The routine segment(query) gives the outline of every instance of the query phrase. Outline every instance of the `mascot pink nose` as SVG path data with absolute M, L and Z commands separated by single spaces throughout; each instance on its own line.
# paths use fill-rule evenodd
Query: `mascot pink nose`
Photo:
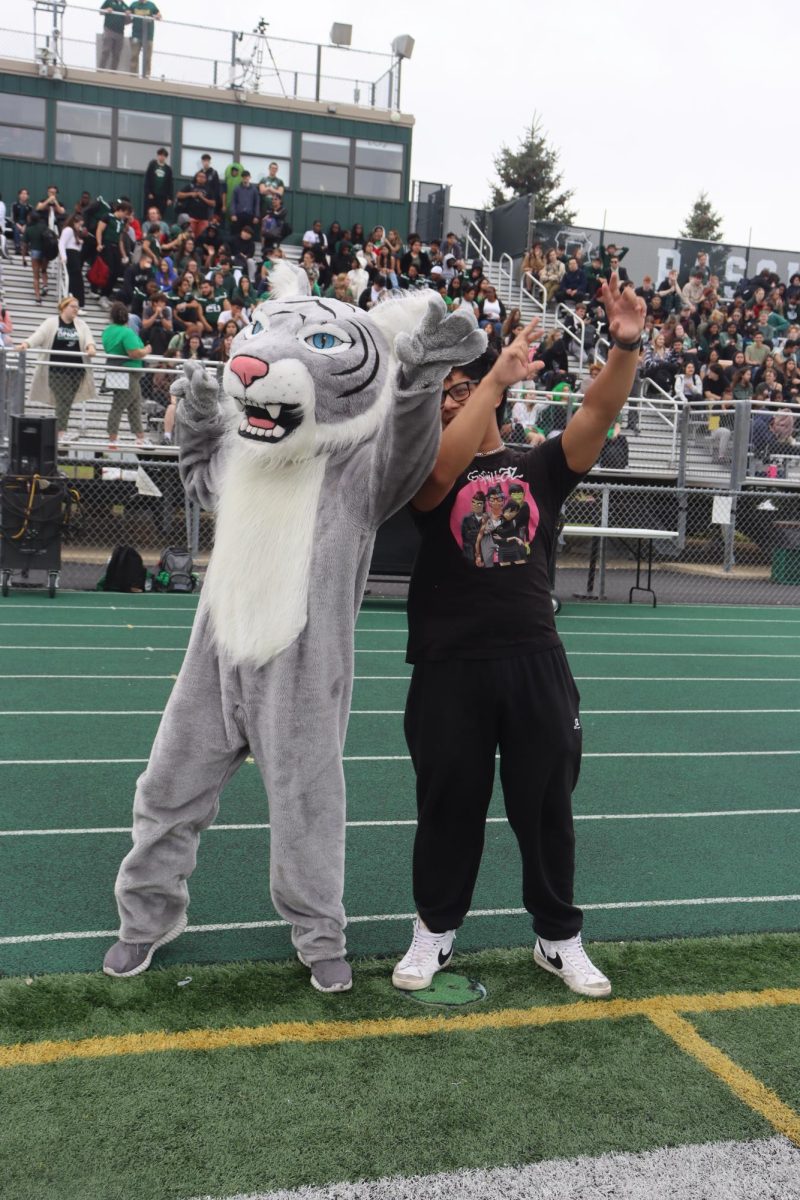
M 231 369 L 241 381 L 245 388 L 249 387 L 252 382 L 267 375 L 269 371 L 269 365 L 263 361 L 250 356 L 239 355 L 232 360 L 230 364 Z

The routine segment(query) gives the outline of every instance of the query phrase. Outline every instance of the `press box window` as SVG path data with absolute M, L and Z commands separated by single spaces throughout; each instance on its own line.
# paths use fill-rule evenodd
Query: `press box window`
M 0 93 L 0 154 L 17 157 L 45 159 L 45 100 L 13 94 Z
M 172 117 L 157 113 L 118 110 L 117 118 L 116 166 L 121 169 L 144 171 L 155 156 L 155 150 L 162 145 L 170 151 L 172 143 Z
M 349 168 L 351 153 L 351 139 L 314 134 L 303 133 L 301 145 L 301 170 L 300 189 L 310 191 L 333 192 L 345 195 L 349 193 Z
M 220 163 L 227 165 L 234 158 L 236 138 L 236 127 L 233 123 L 212 121 L 185 117 L 183 121 L 180 173 L 185 178 L 191 178 L 200 168 L 202 154 L 209 153 L 212 157 L 212 164 L 223 174 Z
M 61 101 L 56 104 L 56 158 L 61 162 L 109 168 L 111 160 L 112 109 Z
M 271 129 L 259 126 L 250 126 L 240 125 L 239 129 L 240 141 L 239 159 L 245 168 L 250 171 L 255 182 L 266 176 L 271 162 L 278 162 L 278 174 L 287 188 L 290 186 L 292 139 L 292 131 Z
M 396 143 L 389 143 L 357 139 L 355 145 L 354 194 L 389 200 L 400 200 L 402 190 L 403 146 Z

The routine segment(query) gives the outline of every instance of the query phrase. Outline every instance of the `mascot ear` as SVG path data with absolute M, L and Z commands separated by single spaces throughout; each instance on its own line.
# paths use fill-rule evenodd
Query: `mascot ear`
M 303 269 L 284 259 L 278 259 L 269 270 L 269 300 L 282 299 L 293 296 L 307 296 L 311 294 L 311 289 L 308 277 Z
M 394 345 L 396 336 L 401 333 L 413 333 L 432 304 L 441 303 L 437 293 L 430 291 L 407 292 L 377 304 L 367 312 L 367 320 L 379 329 L 388 343 L 394 358 Z

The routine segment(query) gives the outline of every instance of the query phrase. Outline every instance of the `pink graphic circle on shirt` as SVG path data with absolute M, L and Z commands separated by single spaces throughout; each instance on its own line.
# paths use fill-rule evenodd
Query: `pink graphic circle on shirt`
M 466 518 L 473 515 L 480 517 L 492 513 L 490 503 L 492 495 L 498 495 L 498 487 L 503 497 L 503 508 L 495 504 L 499 517 L 508 500 L 512 498 L 510 494 L 522 492 L 522 500 L 515 494 L 514 499 L 523 506 L 527 505 L 529 511 L 526 541 L 532 542 L 538 527 L 540 516 L 538 508 L 527 483 L 522 480 L 511 477 L 492 476 L 491 478 L 480 478 L 469 481 L 461 488 L 456 497 L 450 514 L 450 530 L 459 547 L 463 551 L 463 523 Z M 473 507 L 473 501 L 477 496 L 477 501 Z

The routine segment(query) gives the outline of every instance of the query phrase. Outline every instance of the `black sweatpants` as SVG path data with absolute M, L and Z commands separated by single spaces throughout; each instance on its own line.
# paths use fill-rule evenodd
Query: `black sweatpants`
M 485 822 L 493 788 L 496 751 L 500 753 L 500 774 L 507 816 L 519 844 L 523 867 L 523 904 L 531 914 L 535 931 L 548 940 L 566 939 L 581 931 L 582 911 L 573 905 L 574 843 L 571 797 L 579 776 L 582 736 L 579 715 L 579 697 L 562 646 L 512 658 L 417 663 L 414 667 L 405 713 L 405 733 L 417 779 L 418 824 L 413 854 L 413 885 L 417 911 L 429 929 L 438 933 L 461 926 L 470 906 L 484 845 Z

